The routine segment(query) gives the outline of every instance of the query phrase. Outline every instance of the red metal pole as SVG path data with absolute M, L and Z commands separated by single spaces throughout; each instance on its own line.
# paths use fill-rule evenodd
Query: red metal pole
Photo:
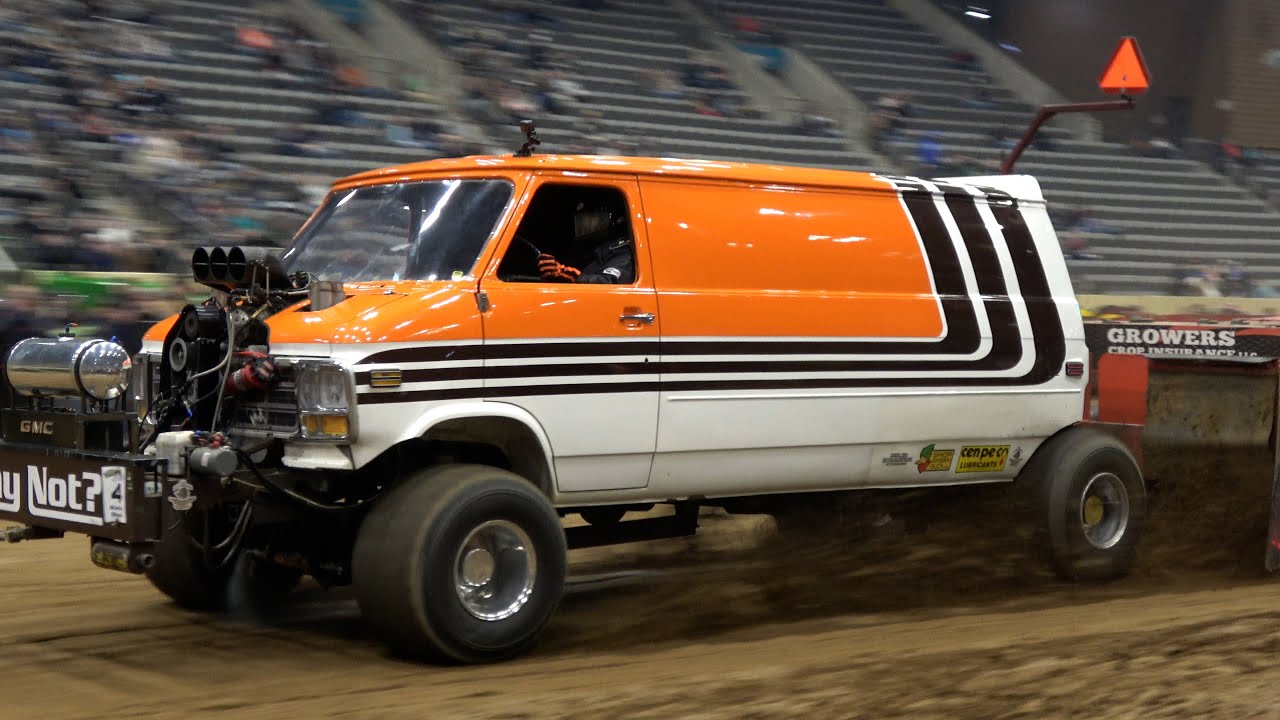
M 1041 108 L 1030 126 L 1002 164 L 1001 169 L 1001 174 L 1009 174 L 1018 159 L 1025 149 L 1031 142 L 1039 128 L 1048 120 L 1058 114 L 1077 112 L 1095 112 L 1132 109 L 1135 105 L 1133 98 L 1126 97 L 1122 100 L 1085 103 L 1046 105 Z

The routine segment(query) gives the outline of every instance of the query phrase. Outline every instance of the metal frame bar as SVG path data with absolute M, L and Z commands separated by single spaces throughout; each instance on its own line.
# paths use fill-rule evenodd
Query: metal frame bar
M 1049 105 L 1042 106 L 1033 121 L 1017 144 L 1002 163 L 1000 173 L 1009 175 L 1014 165 L 1026 148 L 1034 138 L 1040 127 L 1051 118 L 1059 114 L 1082 112 L 1097 112 L 1119 110 L 1129 110 L 1135 108 L 1135 101 L 1132 97 L 1124 96 L 1123 100 Z

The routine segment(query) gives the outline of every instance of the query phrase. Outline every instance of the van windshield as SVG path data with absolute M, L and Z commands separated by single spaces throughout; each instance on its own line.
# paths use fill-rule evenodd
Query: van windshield
M 286 272 L 307 272 L 320 279 L 348 281 L 427 280 L 447 279 L 469 275 L 514 192 L 511 182 L 495 179 L 469 180 L 451 179 L 360 187 L 331 193 L 313 220 L 304 226 L 281 257 Z

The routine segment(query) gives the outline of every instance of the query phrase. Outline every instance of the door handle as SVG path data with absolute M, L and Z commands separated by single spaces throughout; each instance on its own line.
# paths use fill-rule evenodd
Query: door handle
M 625 313 L 620 316 L 620 320 L 624 322 L 640 322 L 646 324 L 652 324 L 655 319 L 655 315 L 652 313 Z

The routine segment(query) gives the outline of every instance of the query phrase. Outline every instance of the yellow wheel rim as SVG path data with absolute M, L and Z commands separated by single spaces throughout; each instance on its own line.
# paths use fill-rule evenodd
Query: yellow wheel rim
M 1098 525 L 1103 519 L 1105 513 L 1103 500 L 1096 496 L 1090 496 L 1085 499 L 1083 510 L 1083 519 L 1086 526 L 1092 527 Z

